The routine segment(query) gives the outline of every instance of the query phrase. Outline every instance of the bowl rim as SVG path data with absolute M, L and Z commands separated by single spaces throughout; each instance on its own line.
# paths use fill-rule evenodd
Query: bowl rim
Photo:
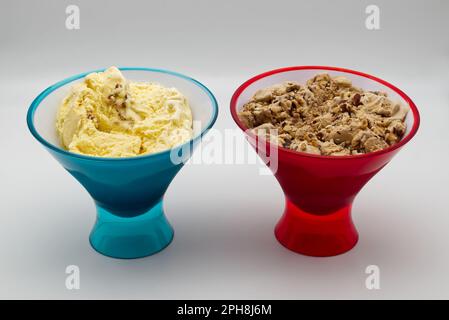
M 257 81 L 270 76 L 276 74 L 300 70 L 335 71 L 357 75 L 377 82 L 389 88 L 399 94 L 403 100 L 407 102 L 413 114 L 413 124 L 410 132 L 397 143 L 386 148 L 373 152 L 355 155 L 344 155 L 340 156 L 332 155 L 317 155 L 289 149 L 282 146 L 276 145 L 277 149 L 282 152 L 293 155 L 321 159 L 334 159 L 343 160 L 363 158 L 367 158 L 391 152 L 403 146 L 413 138 L 419 128 L 420 122 L 420 114 L 415 104 L 410 97 L 401 90 L 392 84 L 380 78 L 355 70 L 331 66 L 313 66 L 293 66 L 280 68 L 267 71 L 252 77 L 237 88 L 232 97 L 230 103 L 230 108 L 232 117 L 240 129 L 250 136 L 251 138 L 255 139 L 256 137 L 240 120 L 237 113 L 237 102 L 241 94 L 252 84 Z M 260 138 L 264 140 L 267 145 L 271 147 L 271 143 L 267 140 Z
M 206 93 L 210 100 L 212 108 L 212 114 L 207 125 L 202 128 L 200 134 L 179 145 L 166 150 L 150 154 L 131 157 L 102 157 L 92 156 L 71 152 L 51 143 L 41 136 L 34 126 L 34 118 L 35 112 L 43 100 L 53 92 L 63 86 L 67 84 L 85 77 L 91 73 L 104 71 L 108 68 L 103 68 L 81 73 L 64 79 L 50 86 L 44 90 L 34 99 L 29 107 L 27 114 L 27 126 L 31 133 L 41 144 L 50 149 L 66 156 L 73 157 L 86 160 L 116 162 L 135 161 L 158 157 L 168 154 L 175 149 L 180 149 L 202 138 L 205 133 L 213 126 L 217 119 L 219 110 L 217 100 L 208 87 L 197 80 L 186 75 L 176 72 L 164 69 L 141 67 L 116 67 L 121 71 L 137 71 L 161 73 L 166 74 L 186 80 L 196 85 Z

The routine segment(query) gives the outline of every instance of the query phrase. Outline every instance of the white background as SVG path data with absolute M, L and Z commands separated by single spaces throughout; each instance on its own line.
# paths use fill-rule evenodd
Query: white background
M 449 1 L 244 1 L 172 1 L 168 2 L 138 1 L 7 1 L 0 3 L 0 130 L 0 298 L 247 298 L 251 299 L 350 298 L 449 298 L 449 205 L 448 200 L 449 42 Z M 192 76 L 207 85 L 215 93 L 220 105 L 220 115 L 215 127 L 219 129 L 236 128 L 229 114 L 229 98 L 238 85 L 253 75 L 275 68 L 293 65 L 331 65 L 350 68 L 373 74 L 398 86 L 413 99 L 421 112 L 422 124 L 417 136 L 363 189 L 356 200 L 353 211 L 360 238 L 356 247 L 345 255 L 329 258 L 311 258 L 292 253 L 278 244 L 273 235 L 273 229 L 283 210 L 283 194 L 273 176 L 260 176 L 256 165 L 187 165 L 176 178 L 166 194 L 165 210 L 175 229 L 175 239 L 167 249 L 151 257 L 135 260 L 116 260 L 99 255 L 89 246 L 88 236 L 95 219 L 94 205 L 85 191 L 29 134 L 25 120 L 26 111 L 33 98 L 47 86 L 71 75 L 111 65 L 167 68 Z M 81 10 L 81 30 L 70 31 L 65 28 L 65 9 L 68 4 L 78 4 Z M 381 11 L 381 30 L 370 31 L 365 28 L 365 6 L 374 2 Z M 71 264 L 79 265 L 81 272 L 81 290 L 68 291 L 65 286 L 65 267 Z M 381 269 L 381 290 L 367 290 L 365 286 L 365 268 L 373 263 Z

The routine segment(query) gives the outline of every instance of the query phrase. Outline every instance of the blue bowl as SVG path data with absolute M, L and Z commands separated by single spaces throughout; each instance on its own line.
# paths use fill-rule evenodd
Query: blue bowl
M 201 138 L 215 123 L 218 113 L 217 101 L 208 88 L 199 82 L 185 75 L 165 70 L 145 68 L 129 67 L 119 68 L 128 80 L 156 82 L 169 87 L 175 87 L 186 96 L 190 103 L 194 121 L 200 124 L 191 140 L 172 149 L 153 154 L 127 158 L 110 158 L 86 156 L 70 152 L 61 148 L 56 132 L 55 125 L 57 110 L 62 100 L 68 93 L 72 85 L 83 80 L 87 74 L 104 70 L 97 70 L 77 75 L 61 81 L 51 86 L 38 95 L 29 108 L 27 116 L 28 127 L 32 134 L 68 172 L 82 184 L 94 200 L 97 208 L 97 219 L 90 236 L 90 242 L 94 249 L 107 256 L 118 258 L 137 258 L 154 254 L 167 246 L 173 238 L 173 229 L 167 220 L 163 208 L 163 197 L 171 181 L 189 158 Z

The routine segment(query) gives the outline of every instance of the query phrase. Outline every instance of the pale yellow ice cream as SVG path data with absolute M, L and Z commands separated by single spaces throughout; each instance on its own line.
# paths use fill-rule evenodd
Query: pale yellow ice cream
M 116 67 L 111 67 L 105 71 L 87 75 L 84 81 L 73 86 L 70 93 L 62 102 L 57 115 L 56 128 L 63 147 L 72 152 L 93 156 L 106 157 L 131 157 L 158 152 L 172 148 L 189 140 L 192 136 L 192 113 L 187 99 L 176 88 L 168 88 L 155 83 L 127 81 Z

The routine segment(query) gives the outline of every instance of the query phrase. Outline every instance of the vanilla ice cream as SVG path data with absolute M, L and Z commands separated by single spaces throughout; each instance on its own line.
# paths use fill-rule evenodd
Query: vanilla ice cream
M 70 93 L 62 102 L 57 113 L 56 128 L 63 147 L 72 152 L 86 155 L 104 157 L 130 157 L 154 153 L 172 148 L 191 139 L 193 133 L 192 126 L 192 113 L 187 99 L 176 88 L 168 88 L 156 83 L 136 82 L 125 79 L 120 71 L 115 67 L 111 67 L 105 71 L 87 75 L 83 81 L 73 86 Z

